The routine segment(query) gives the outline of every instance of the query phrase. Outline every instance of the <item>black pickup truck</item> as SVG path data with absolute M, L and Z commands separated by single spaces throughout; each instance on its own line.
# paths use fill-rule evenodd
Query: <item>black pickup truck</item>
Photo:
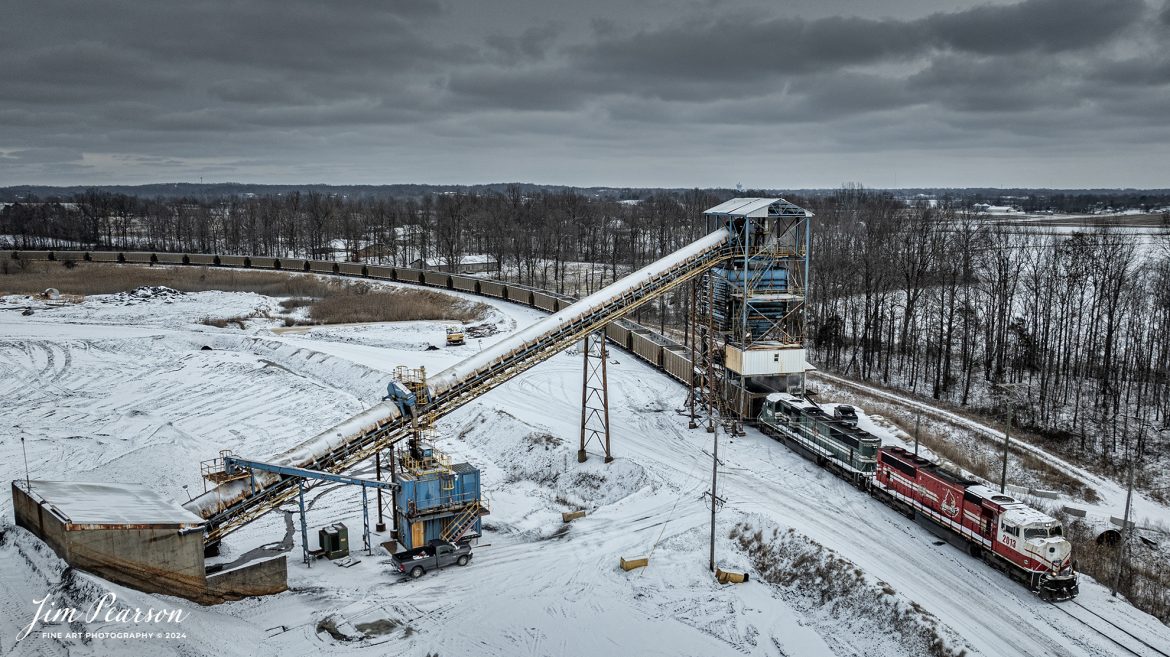
M 456 544 L 441 540 L 432 540 L 427 545 L 417 548 L 400 552 L 393 555 L 392 560 L 399 573 L 415 578 L 420 577 L 427 572 L 452 565 L 465 566 L 472 557 L 470 545 L 464 543 Z

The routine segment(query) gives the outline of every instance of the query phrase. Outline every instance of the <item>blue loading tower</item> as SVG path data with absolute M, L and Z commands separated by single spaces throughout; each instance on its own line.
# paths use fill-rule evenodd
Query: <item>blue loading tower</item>
M 810 228 L 812 213 L 781 198 L 736 198 L 705 211 L 708 232 L 724 227 L 729 233 L 730 256 L 721 266 L 711 269 L 697 285 L 693 328 L 697 352 L 694 361 L 701 372 L 695 391 L 706 407 L 715 407 L 722 417 L 749 421 L 758 415 L 764 396 L 770 392 L 803 393 L 807 364 L 805 347 L 806 299 L 809 283 Z
M 448 457 L 428 443 L 412 441 L 410 445 L 397 452 L 397 461 L 401 468 L 397 475 L 397 482 L 401 487 L 395 498 L 399 542 L 407 549 L 417 548 L 435 539 L 457 542 L 482 536 L 481 516 L 490 512 L 482 498 L 479 469 L 467 463 L 451 463 Z

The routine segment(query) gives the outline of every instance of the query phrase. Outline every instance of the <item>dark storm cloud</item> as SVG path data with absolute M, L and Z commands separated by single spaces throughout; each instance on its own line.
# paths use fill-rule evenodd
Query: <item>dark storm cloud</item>
M 812 21 L 790 18 L 753 21 L 749 23 L 724 20 L 687 24 L 608 39 L 581 48 L 577 55 L 583 67 L 590 70 L 666 78 L 751 80 L 779 73 L 803 73 L 915 53 L 920 47 L 918 40 L 905 38 L 910 29 L 905 23 L 840 17 Z
M 461 71 L 451 75 L 446 86 L 447 91 L 458 96 L 457 105 L 470 104 L 477 107 L 525 110 L 565 110 L 578 108 L 586 101 L 613 90 L 596 76 L 575 76 L 570 80 L 566 80 L 564 67 L 533 66 L 523 69 L 474 67 L 465 72 Z
M 1079 102 L 1080 92 L 1078 85 L 1068 85 L 1069 73 L 1060 59 L 1035 55 L 1006 57 L 980 57 L 946 55 L 935 58 L 924 70 L 909 76 L 907 89 L 912 94 L 952 109 L 970 112 L 996 113 L 1068 106 Z
M 8 74 L 4 75 L 4 84 L 0 86 L 0 98 L 33 102 L 42 101 L 49 104 L 57 104 L 65 100 L 86 100 L 115 99 L 140 89 L 163 91 L 175 88 L 178 82 L 177 76 L 150 58 L 117 45 L 93 40 L 80 40 L 66 43 L 30 47 L 25 50 L 13 50 L 5 57 Z
M 539 64 L 470 69 L 450 77 L 448 89 L 462 102 L 509 108 L 562 109 L 588 105 L 607 95 L 630 95 L 683 103 L 680 108 L 652 109 L 653 104 L 624 102 L 613 115 L 630 117 L 630 107 L 642 107 L 652 114 L 708 116 L 685 106 L 690 102 L 750 101 L 718 115 L 731 123 L 754 123 L 764 119 L 799 121 L 818 115 L 838 115 L 852 107 L 861 112 L 917 105 L 928 99 L 958 109 L 1000 111 L 1042 106 L 1068 96 L 1076 81 L 1062 60 L 1106 46 L 1137 25 L 1148 8 L 1141 0 L 1029 0 L 1015 5 L 987 6 L 905 20 L 846 17 L 806 18 L 714 15 L 632 32 L 606 22 L 594 41 L 565 47 L 555 65 L 542 48 Z M 857 69 L 869 66 L 903 66 L 908 72 L 901 76 L 857 76 Z M 759 97 L 783 91 L 788 97 L 761 110 Z M 854 77 L 868 86 L 850 89 Z
M 584 66 L 596 70 L 634 72 L 673 78 L 717 77 L 725 80 L 784 74 L 798 74 L 921 56 L 933 49 L 988 55 L 1041 51 L 1057 52 L 1091 47 L 1108 41 L 1139 18 L 1146 8 L 1142 0 L 1027 0 L 1017 5 L 979 7 L 964 11 L 934 14 L 917 20 L 906 21 L 835 17 L 810 20 L 786 17 L 748 21 L 719 19 L 707 22 L 695 22 L 603 40 L 580 49 L 579 56 Z
M 1148 88 L 1170 84 L 1170 52 L 1163 52 L 1158 55 L 1139 58 L 1128 58 L 1123 60 L 1104 62 L 1092 73 L 1091 78 L 1097 83 L 1109 86 L 1113 85 Z M 1170 114 L 1170 106 L 1165 110 Z
M 960 12 L 933 15 L 921 21 L 931 33 L 933 43 L 940 47 L 979 54 L 1008 54 L 1040 50 L 1052 52 L 1079 50 L 1106 42 L 1139 19 L 1147 8 L 1143 0 L 1028 0 L 1017 5 L 1001 6 L 987 5 Z
M 536 60 L 543 59 L 554 44 L 556 39 L 564 33 L 564 26 L 554 23 L 548 23 L 543 25 L 526 28 L 519 36 L 508 36 L 496 34 L 490 35 L 485 38 L 486 45 L 502 54 L 505 61 L 511 62 L 523 60 Z
M 445 47 L 418 35 L 410 21 L 435 19 L 441 7 L 435 2 L 384 2 L 357 0 L 323 3 L 298 3 L 269 0 L 242 2 L 214 0 L 186 3 L 82 3 L 76 16 L 64 14 L 51 3 L 27 3 L 28 11 L 20 14 L 39 28 L 31 31 L 12 21 L 0 27 L 0 50 L 12 64 L 5 76 L 10 88 L 49 85 L 77 97 L 88 91 L 114 93 L 125 87 L 136 87 L 146 92 L 158 90 L 164 82 L 182 78 L 188 84 L 222 84 L 216 79 L 221 72 L 237 78 L 241 72 L 251 72 L 250 78 L 291 83 L 312 83 L 314 78 L 343 79 L 398 70 L 420 70 L 460 60 L 461 47 Z
M 644 5 L 616 0 L 499 0 L 493 3 L 423 0 L 133 2 L 109 0 L 70 4 L 15 0 L 0 29 L 0 182 L 69 181 L 94 174 L 121 181 L 181 173 L 276 181 L 302 176 L 339 182 L 402 180 L 465 182 L 501 178 L 613 184 L 723 184 L 725 159 L 739 147 L 741 166 L 776 171 L 770 151 L 756 147 L 763 136 L 823 162 L 824 171 L 840 171 L 840 178 L 792 181 L 796 187 L 858 179 L 852 153 L 910 152 L 926 163 L 970 149 L 1059 153 L 1066 162 L 1073 142 L 1094 162 L 1114 143 L 1150 150 L 1170 136 L 1164 117 L 1170 91 L 1170 2 L 1132 0 L 907 0 L 872 3 L 832 0 L 761 7 L 752 0 Z M 696 180 L 637 178 L 641 171 L 687 171 L 707 166 Z

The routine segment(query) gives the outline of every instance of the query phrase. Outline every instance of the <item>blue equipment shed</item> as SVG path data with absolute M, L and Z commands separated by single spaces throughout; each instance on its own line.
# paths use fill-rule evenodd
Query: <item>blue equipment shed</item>
M 426 458 L 413 461 L 408 458 L 402 459 L 403 469 L 398 476 L 397 482 L 401 487 L 396 497 L 398 540 L 407 549 L 419 547 L 434 539 L 456 541 L 479 537 L 482 533 L 482 524 L 480 516 L 488 512 L 482 500 L 479 469 L 468 463 L 444 464 L 441 456 L 428 451 Z

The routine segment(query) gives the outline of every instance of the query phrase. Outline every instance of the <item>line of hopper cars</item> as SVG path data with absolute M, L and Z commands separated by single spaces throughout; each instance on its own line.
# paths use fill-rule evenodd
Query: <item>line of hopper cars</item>
M 808 400 L 788 394 L 749 392 L 742 401 L 749 408 L 759 408 L 759 428 L 927 527 L 941 537 L 1016 578 L 1047 599 L 1058 600 L 1072 598 L 1079 592 L 1069 544 L 1061 535 L 1061 523 L 1007 495 L 1001 494 L 897 447 L 882 447 L 880 439 L 848 422 L 833 417 Z M 405 267 L 271 257 L 150 252 L 80 251 L 0 251 L 0 258 L 24 260 L 189 265 L 321 273 L 412 283 L 494 297 L 555 313 L 573 302 L 572 298 L 512 283 Z M 609 340 L 689 387 L 695 372 L 687 348 L 627 319 L 609 323 L 605 332 Z
M 0 259 L 39 261 L 72 261 L 156 265 L 187 265 L 317 273 L 411 283 L 493 297 L 528 306 L 552 313 L 561 310 L 574 302 L 572 297 L 550 293 L 524 285 L 443 272 L 374 264 L 236 255 L 220 255 L 191 253 L 41 250 L 37 251 L 0 251 Z M 687 348 L 629 320 L 619 320 L 608 325 L 606 333 L 609 340 L 662 370 L 673 378 L 689 386 L 692 381 L 693 369 Z M 762 400 L 763 394 L 753 393 L 754 403 L 758 406 Z
M 1066 600 L 1077 596 L 1079 589 L 1069 541 L 1063 537 L 1061 522 L 1007 495 L 993 490 L 975 480 L 897 446 L 883 446 L 878 437 L 827 414 L 820 406 L 802 397 L 775 392 L 766 398 L 759 418 L 760 430 L 802 453 L 931 530 L 936 535 L 1025 584 L 1046 600 Z

